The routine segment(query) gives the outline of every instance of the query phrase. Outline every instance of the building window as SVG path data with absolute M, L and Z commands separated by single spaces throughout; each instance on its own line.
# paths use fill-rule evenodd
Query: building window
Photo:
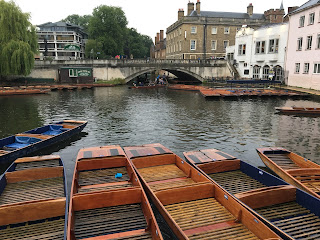
M 226 49 L 229 45 L 229 41 L 228 40 L 224 40 L 223 42 L 224 46 L 224 50 L 226 50 Z
M 230 27 L 225 27 L 224 30 L 224 34 L 229 34 L 230 30 Z
M 246 44 L 240 44 L 238 48 L 238 55 L 245 55 L 246 53 Z
M 259 79 L 260 77 L 260 67 L 258 66 L 254 66 L 253 71 L 253 79 Z
M 192 26 L 191 29 L 191 34 L 196 34 L 197 32 L 197 27 L 196 26 Z
M 279 39 L 270 39 L 269 42 L 269 53 L 278 53 L 279 41 Z
M 320 63 L 315 63 L 314 66 L 314 72 L 312 73 L 316 74 L 320 74 Z
M 302 50 L 303 39 L 301 36 L 299 39 L 298 37 L 297 44 L 297 50 L 300 51 Z
M 179 30 L 179 35 L 181 35 L 182 31 L 180 27 Z
M 310 35 L 311 36 L 307 36 L 307 45 L 306 49 L 309 50 L 311 50 L 312 44 L 312 36 Z
M 318 34 L 317 37 L 317 49 L 320 49 L 320 34 Z
M 299 20 L 299 27 L 304 27 L 305 17 L 306 16 L 301 16 Z
M 300 63 L 295 63 L 295 73 L 299 73 L 300 71 Z
M 69 77 L 76 77 L 77 75 L 77 73 L 75 69 L 69 69 Z
M 190 40 L 190 50 L 196 50 L 196 40 Z
M 179 44 L 179 51 L 183 50 L 182 49 L 182 41 L 180 41 Z
M 256 43 L 256 54 L 265 53 L 265 41 L 259 41 L 257 42 Z
M 247 67 L 249 65 L 246 63 L 244 63 L 244 67 Z
M 309 68 L 310 64 L 308 63 L 304 63 L 304 72 L 302 73 L 307 74 L 309 73 Z
M 216 50 L 217 45 L 217 41 L 216 40 L 212 40 L 211 43 L 211 50 Z
M 212 27 L 211 32 L 211 34 L 217 34 L 217 27 Z
M 269 66 L 265 66 L 263 67 L 262 80 L 268 80 L 270 67 Z
M 314 23 L 315 17 L 315 13 L 310 13 L 309 16 L 309 25 L 313 25 Z

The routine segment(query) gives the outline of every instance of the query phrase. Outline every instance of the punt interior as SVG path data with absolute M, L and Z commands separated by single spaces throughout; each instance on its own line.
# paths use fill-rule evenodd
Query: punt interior
M 223 190 L 212 183 L 202 174 L 178 156 L 168 151 L 164 153 L 154 148 L 154 144 L 137 147 L 130 147 L 124 148 L 127 155 L 131 160 L 154 203 L 169 225 L 179 239 L 228 239 L 232 238 L 243 239 L 257 239 L 269 237 L 279 238 L 279 237 L 255 217 L 243 206 L 237 202 L 234 198 Z M 137 151 L 132 155 L 132 150 Z M 159 148 L 159 143 L 155 145 Z
M 73 194 L 115 189 L 135 187 L 139 185 L 138 179 L 130 163 L 126 157 L 121 147 L 117 145 L 112 146 L 96 147 L 91 148 L 81 149 L 78 154 L 74 174 L 72 192 Z

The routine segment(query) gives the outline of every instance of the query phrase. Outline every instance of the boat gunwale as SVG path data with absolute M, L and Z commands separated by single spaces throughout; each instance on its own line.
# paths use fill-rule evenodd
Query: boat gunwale
M 318 194 L 295 178 L 285 170 L 272 160 L 265 154 L 265 148 L 258 148 L 256 150 L 259 156 L 264 163 L 269 168 L 285 181 L 294 186 L 320 199 L 320 195 Z M 289 156 L 292 154 L 301 158 L 302 159 L 306 159 L 298 155 L 287 150 L 289 152 Z M 312 164 L 310 165 L 316 164 L 309 160 L 301 160 L 307 162 L 305 163 L 314 163 Z M 297 162 L 293 160 L 292 160 L 291 156 L 290 159 L 295 163 Z M 320 171 L 320 167 L 318 164 L 319 169 Z

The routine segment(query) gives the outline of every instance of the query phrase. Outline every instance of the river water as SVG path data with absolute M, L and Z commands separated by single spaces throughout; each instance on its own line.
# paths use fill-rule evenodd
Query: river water
M 211 101 L 204 98 L 200 93 L 162 89 L 130 89 L 126 86 L 108 88 L 97 88 L 90 90 L 62 91 L 54 92 L 44 95 L 0 97 L 0 138 L 41 126 L 56 121 L 67 119 L 87 120 L 88 124 L 83 133 L 68 141 L 38 153 L 39 154 L 59 154 L 64 161 L 67 169 L 68 182 L 70 182 L 77 153 L 80 148 L 113 144 L 119 144 L 123 146 L 138 145 L 152 143 L 161 143 L 182 157 L 183 151 L 208 148 L 215 148 L 228 153 L 259 167 L 264 166 L 257 154 L 255 149 L 261 147 L 284 147 L 320 164 L 320 118 L 290 116 L 275 114 L 274 107 L 287 106 L 303 106 L 320 107 L 320 100 L 315 99 L 303 100 L 279 99 L 281 98 L 267 99 L 217 100 Z

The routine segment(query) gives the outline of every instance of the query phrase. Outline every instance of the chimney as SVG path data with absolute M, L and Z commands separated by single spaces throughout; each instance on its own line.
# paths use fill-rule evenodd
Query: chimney
M 288 14 L 295 10 L 299 8 L 298 6 L 294 6 L 292 7 L 288 7 Z
M 200 15 L 200 0 L 197 0 L 196 7 L 197 14 Z
M 184 16 L 184 10 L 183 9 L 179 9 L 178 14 L 178 20 L 182 19 Z
M 194 3 L 193 2 L 189 2 L 188 5 L 188 17 L 190 15 L 193 10 L 194 12 Z
M 160 42 L 163 41 L 164 31 L 165 30 L 160 30 Z
M 247 14 L 250 16 L 254 15 L 253 14 L 253 6 L 251 2 L 247 8 Z
M 155 44 L 154 44 L 156 47 L 157 43 L 157 37 L 155 37 Z
M 157 33 L 157 37 L 156 35 L 157 40 L 157 44 L 160 43 L 160 33 Z

